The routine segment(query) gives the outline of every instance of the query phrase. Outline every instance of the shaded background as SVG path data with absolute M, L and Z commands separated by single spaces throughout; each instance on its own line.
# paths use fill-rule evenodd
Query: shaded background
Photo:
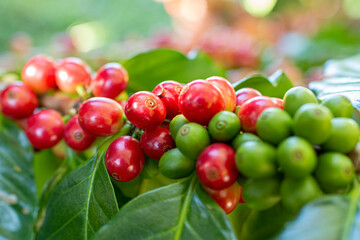
M 0 5 L 0 69 L 4 72 L 17 72 L 29 57 L 39 53 L 45 53 L 58 58 L 69 56 L 78 56 L 84 59 L 95 69 L 109 61 L 118 61 L 150 49 L 161 47 L 173 48 L 187 54 L 193 50 L 200 50 L 211 56 L 228 71 L 227 76 L 234 81 L 259 71 L 270 74 L 280 67 L 296 82 L 301 82 L 305 79 L 315 80 L 322 77 L 319 68 L 327 59 L 344 57 L 356 54 L 360 51 L 360 28 L 358 19 L 360 18 L 360 0 L 186 0 L 106 0 L 102 1 L 86 0 L 69 0 L 55 1 L 37 0 L 33 1 L 21 0 L 1 0 Z

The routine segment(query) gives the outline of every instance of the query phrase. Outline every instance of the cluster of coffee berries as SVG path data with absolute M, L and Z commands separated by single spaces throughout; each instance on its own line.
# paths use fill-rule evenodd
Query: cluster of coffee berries
M 98 136 L 108 136 L 117 132 L 121 127 L 123 123 L 123 110 L 119 103 L 113 99 L 126 89 L 128 82 L 128 75 L 125 69 L 119 63 L 108 63 L 102 67 L 93 75 L 89 66 L 80 59 L 71 57 L 60 60 L 56 62 L 50 57 L 40 55 L 32 58 L 27 62 L 22 71 L 21 76 L 22 81 L 17 82 L 9 85 L 1 92 L 0 100 L 1 106 L 1 112 L 7 117 L 21 122 L 29 140 L 34 147 L 37 150 L 52 148 L 63 138 L 68 146 L 78 151 L 82 151 L 90 147 Z M 84 102 L 79 110 L 79 114 L 71 116 L 63 116 L 55 110 L 51 109 L 44 109 L 39 103 L 38 97 L 48 93 L 50 95 L 57 91 L 61 91 L 72 96 L 76 97 L 76 92 L 82 95 L 87 92 L 94 97 Z M 65 118 L 70 118 L 67 122 L 63 122 Z
M 110 63 L 103 66 L 93 76 L 89 67 L 78 58 L 65 58 L 55 63 L 52 59 L 42 56 L 35 56 L 25 66 L 22 73 L 22 82 L 11 84 L 2 91 L 0 98 L 2 113 L 9 118 L 25 121 L 25 131 L 32 145 L 37 149 L 53 148 L 63 137 L 68 146 L 78 151 L 83 151 L 91 146 L 97 137 L 105 137 L 114 135 L 119 132 L 125 121 L 132 125 L 131 136 L 114 137 L 104 156 L 105 166 L 110 176 L 116 181 L 129 182 L 139 176 L 148 160 L 157 160 L 159 172 L 164 176 L 171 179 L 180 179 L 196 174 L 205 191 L 228 213 L 234 210 L 239 203 L 244 203 L 256 210 L 264 210 L 278 204 L 293 212 L 298 211 L 305 203 L 326 193 L 345 193 L 351 190 L 355 174 L 354 166 L 347 154 L 354 149 L 359 139 L 359 126 L 352 118 L 353 108 L 349 99 L 340 95 L 334 95 L 319 103 L 315 96 L 309 89 L 302 87 L 294 87 L 287 91 L 283 99 L 263 96 L 256 89 L 244 88 L 236 91 L 226 78 L 216 76 L 192 81 L 185 85 L 172 80 L 161 82 L 151 91 L 140 91 L 133 94 L 125 101 L 116 101 L 117 96 L 124 91 L 128 83 L 128 73 L 118 63 Z M 50 109 L 41 109 L 37 96 L 59 90 L 71 95 L 78 93 L 82 98 L 79 107 L 66 123 L 57 111 Z
M 111 144 L 105 156 L 105 163 L 110 176 L 119 181 L 130 181 L 139 175 L 144 165 L 145 156 L 159 161 L 159 170 L 165 176 L 172 179 L 178 179 L 190 176 L 197 168 L 197 174 L 206 191 L 228 212 L 232 211 L 241 200 L 241 188 L 237 181 L 239 174 L 235 162 L 235 151 L 227 144 L 240 130 L 240 120 L 234 112 L 237 105 L 236 93 L 229 81 L 221 77 L 211 77 L 205 80 L 195 80 L 185 85 L 175 81 L 165 81 L 157 85 L 152 92 L 141 91 L 130 96 L 125 105 L 124 110 L 127 120 L 143 131 L 138 142 L 134 137 L 120 137 Z M 226 122 L 229 117 L 235 122 L 228 126 Z
M 263 96 L 256 89 L 244 88 L 236 92 L 226 79 L 219 77 L 211 77 L 204 80 L 195 80 L 183 86 L 176 81 L 166 81 L 159 84 L 152 92 L 140 91 L 131 96 L 125 104 L 125 114 L 128 120 L 143 131 L 136 149 L 141 149 L 148 157 L 159 160 L 159 170 L 165 176 L 172 179 L 188 177 L 195 172 L 207 193 L 229 214 L 238 204 L 246 202 L 251 209 L 264 210 L 279 203 L 290 211 L 297 211 L 307 202 L 325 193 L 345 193 L 351 189 L 355 174 L 352 162 L 346 154 L 353 150 L 359 139 L 359 128 L 355 121 L 351 119 L 353 108 L 350 102 L 346 97 L 338 95 L 330 97 L 320 104 L 313 93 L 304 87 L 294 87 L 287 92 L 283 99 Z M 115 146 L 125 146 L 115 141 L 109 149 L 105 159 L 109 173 L 117 180 L 124 181 L 133 179 L 139 174 L 144 163 L 144 156 L 139 156 L 135 167 L 123 166 L 122 162 L 132 162 L 124 156 L 115 160 L 112 156 L 120 155 Z M 123 177 L 128 175 L 129 169 L 139 171 L 129 179 Z
M 242 176 L 243 197 L 249 207 L 258 210 L 265 210 L 279 203 L 290 212 L 297 212 L 306 203 L 324 194 L 345 193 L 351 190 L 354 181 L 355 171 L 351 159 L 346 155 L 354 149 L 359 140 L 359 127 L 352 117 L 354 109 L 349 99 L 340 95 L 332 95 L 319 104 L 317 99 L 311 91 L 303 87 L 294 87 L 286 92 L 281 106 L 276 106 L 263 110 L 258 116 L 252 128 L 237 136 L 233 141 L 233 146 L 237 149 L 235 158 L 237 167 Z M 239 114 L 240 119 L 248 119 L 248 113 L 244 114 L 244 108 L 258 107 L 256 103 L 258 96 L 246 102 L 240 107 Z

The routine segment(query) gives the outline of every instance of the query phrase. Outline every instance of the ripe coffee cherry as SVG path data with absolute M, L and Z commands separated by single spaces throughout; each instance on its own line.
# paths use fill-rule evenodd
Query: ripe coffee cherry
M 180 111 L 178 105 L 178 101 L 179 95 L 183 87 L 182 84 L 179 83 L 175 81 L 165 81 L 156 86 L 152 92 L 158 96 L 162 100 L 165 105 L 166 109 L 166 118 L 169 119 L 173 119 L 176 115 L 180 114 Z
M 164 104 L 159 97 L 158 97 L 153 93 L 145 91 L 141 91 L 132 95 L 127 101 L 125 109 L 125 114 L 128 120 L 136 126 L 140 128 L 145 130 L 152 129 L 156 127 L 161 125 L 164 121 L 166 116 L 166 108 Z
M 210 82 L 212 85 L 218 87 L 218 88 L 221 92 L 224 98 L 225 104 L 225 110 L 232 112 L 235 110 L 236 104 L 236 96 L 235 91 L 231 84 L 227 79 L 218 76 L 214 76 L 206 79 L 206 81 Z
M 64 139 L 67 145 L 73 149 L 79 151 L 83 151 L 90 147 L 92 144 L 96 139 L 97 138 L 93 136 L 86 133 L 80 126 L 78 120 L 78 115 L 75 115 L 68 121 L 65 127 L 64 132 Z
M 248 100 L 255 97 L 262 96 L 262 94 L 258 91 L 256 89 L 250 88 L 243 88 L 237 91 L 236 92 L 236 106 L 240 106 Z
M 104 137 L 105 136 L 110 136 L 118 132 L 123 125 L 123 111 L 119 103 L 114 100 L 107 98 L 99 97 L 95 97 L 89 99 L 82 103 L 79 109 L 78 114 L 78 120 L 81 127 L 86 133 L 96 136 Z
M 126 89 L 129 79 L 127 71 L 118 63 L 108 63 L 100 68 L 97 72 L 94 78 L 91 82 L 91 88 L 94 96 L 100 97 L 115 98 L 122 92 Z
M 37 149 L 45 149 L 50 148 L 54 146 L 61 140 L 63 136 L 64 126 L 61 116 L 58 112 L 54 110 L 46 109 L 47 110 L 42 110 L 36 113 L 29 118 L 27 122 L 25 131 L 28 138 L 32 145 Z
M 19 82 L 19 83 L 12 84 L 8 86 L 1 92 L 0 96 L 1 110 L 4 115 L 10 118 L 17 119 L 22 119 L 31 116 L 38 105 L 37 97 L 30 88 L 23 84 L 24 83 Z
M 247 101 L 242 105 L 241 106 L 238 112 L 238 118 L 239 116 L 241 122 L 242 128 L 244 131 L 249 132 L 256 133 L 256 123 L 258 118 L 263 111 L 268 108 L 275 107 L 283 109 L 282 108 L 282 100 L 278 98 L 260 96 L 251 99 Z
M 142 151 L 140 146 L 140 142 L 136 139 L 132 137 L 127 136 L 120 137 L 110 144 L 105 156 L 105 165 L 108 172 L 116 181 L 127 182 L 132 180 L 136 178 L 141 172 L 143 168 L 144 164 L 144 155 Z
M 203 125 L 207 125 L 213 116 L 217 113 L 225 109 L 225 101 L 223 96 L 220 90 L 216 87 L 212 85 L 208 82 L 203 80 L 196 80 L 191 82 L 184 86 L 179 96 L 179 108 L 181 112 L 189 121 L 198 123 Z
M 216 190 L 220 190 L 228 187 L 232 185 L 237 179 L 239 174 L 236 168 L 235 161 L 235 153 L 233 149 L 229 146 L 225 144 L 221 143 L 217 143 L 210 145 L 202 151 L 197 160 L 196 169 L 200 182 L 207 187 Z
M 154 129 L 145 130 L 141 137 L 140 141 L 141 147 L 146 154 L 147 155 L 151 158 L 156 160 L 160 160 L 161 156 L 170 149 L 175 148 L 175 143 L 171 136 L 170 132 L 168 129 L 161 127 L 157 127 Z
M 236 182 L 229 187 L 221 190 L 215 190 L 208 188 L 205 186 L 203 186 L 204 190 L 212 197 L 225 212 L 227 214 L 231 213 L 236 207 L 241 200 L 240 198 L 241 196 L 241 186 Z
M 43 94 L 47 92 L 52 89 L 56 88 L 55 75 L 55 65 L 54 61 L 50 58 L 42 55 L 38 55 L 30 59 L 25 65 L 21 73 L 22 81 L 33 90 L 36 94 Z
M 91 76 L 91 70 L 89 66 L 79 58 L 70 57 L 62 60 L 57 64 L 56 71 L 56 83 L 59 88 L 63 91 L 69 93 L 76 94 L 76 87 L 81 86 L 87 86 L 90 84 Z

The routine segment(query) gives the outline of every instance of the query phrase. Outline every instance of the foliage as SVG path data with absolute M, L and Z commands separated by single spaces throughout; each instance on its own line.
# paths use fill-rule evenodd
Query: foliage
M 121 239 L 127 239 L 130 235 L 132 239 L 207 239 L 234 239 L 235 237 L 232 227 L 224 212 L 202 189 L 195 175 L 194 176 L 190 178 L 149 192 L 139 196 L 131 201 L 125 206 L 121 210 L 116 216 L 95 235 L 94 239 L 111 239 L 114 235 Z
M 360 55 L 356 55 L 356 56 L 340 60 L 331 60 L 327 62 L 324 67 L 324 80 L 317 82 L 311 82 L 309 86 L 317 95 L 320 100 L 326 99 L 325 98 L 335 94 L 340 94 L 344 95 L 350 99 L 354 107 L 358 110 L 360 110 L 359 92 L 360 90 Z
M 179 181 L 167 180 L 152 168 L 129 183 L 113 183 L 106 170 L 103 159 L 106 149 L 113 140 L 120 136 L 132 133 L 131 125 L 125 124 L 118 134 L 103 140 L 96 153 L 90 160 L 84 161 L 74 151 L 67 149 L 66 158 L 55 171 L 51 171 L 51 177 L 44 186 L 41 182 L 36 185 L 41 189 L 36 190 L 35 180 L 42 182 L 50 177 L 40 165 L 55 157 L 49 152 L 45 152 L 41 155 L 37 154 L 36 179 L 33 166 L 34 153 L 24 133 L 7 119 L 2 118 L 0 129 L 0 225 L 0 239 L 110 239 L 114 236 L 120 239 L 127 239 L 131 234 L 131 239 L 230 239 L 259 240 L 272 238 L 279 239 L 354 239 L 358 232 L 358 208 L 360 192 L 356 185 L 350 195 L 332 195 L 320 198 L 306 205 L 297 217 L 288 212 L 279 204 L 265 211 L 250 210 L 245 204 L 241 204 L 228 218 L 218 205 L 204 191 L 195 175 Z M 214 75 L 224 76 L 224 71 L 207 57 L 200 53 L 191 58 L 173 50 L 161 49 L 144 53 L 123 62 L 130 75 L 129 91 L 150 90 L 161 81 L 171 79 L 185 83 L 198 78 L 204 78 Z M 359 56 L 339 61 L 331 61 L 326 64 L 325 69 L 326 81 L 310 84 L 321 99 L 336 92 L 340 92 L 350 97 L 355 107 L 359 109 L 359 102 L 355 94 L 358 90 L 359 66 Z M 280 97 L 292 86 L 291 82 L 283 72 L 279 71 L 268 78 L 259 75 L 242 80 L 234 85 L 235 89 L 246 87 L 256 88 L 265 95 Z M 42 193 L 38 201 L 37 192 Z
M 359 227 L 359 188 L 357 188 L 350 197 L 337 195 L 325 197 L 314 201 L 303 208 L 295 220 L 287 224 L 286 228 L 278 237 L 274 238 L 278 240 L 291 239 L 296 240 L 305 239 L 312 240 L 323 239 L 334 240 L 341 239 L 348 240 L 357 239 L 360 233 Z
M 4 50 L 9 45 L 8 41 L 13 33 L 13 29 L 20 29 L 30 34 L 34 39 L 35 45 L 44 44 L 49 44 L 47 39 L 51 39 L 52 35 L 57 32 L 63 32 L 67 30 L 69 26 L 79 23 L 95 21 L 100 22 L 106 35 L 105 38 L 112 41 L 120 39 L 127 34 L 134 33 L 141 35 L 146 34 L 151 30 L 153 26 L 168 27 L 170 24 L 170 18 L 166 13 L 161 3 L 145 0 L 124 0 L 120 1 L 114 0 L 97 1 L 91 0 L 63 0 L 59 2 L 55 1 L 40 1 L 32 2 L 24 0 L 6 0 L 0 2 L 0 21 L 8 23 L 2 26 L 0 34 L 0 52 Z
M 257 89 L 261 94 L 266 96 L 282 98 L 288 89 L 289 89 L 293 86 L 290 80 L 283 71 L 279 70 L 276 72 L 268 78 L 264 76 L 260 75 L 257 75 L 246 78 L 242 80 L 241 80 L 233 85 L 236 91 L 242 88 L 248 87 Z
M 49 199 L 43 224 L 40 229 L 36 237 L 38 239 L 52 238 L 63 239 L 89 239 L 110 219 L 115 215 L 118 210 L 118 206 L 117 202 L 110 178 L 105 168 L 103 158 L 107 148 L 113 140 L 120 136 L 127 135 L 130 131 L 130 127 L 127 123 L 118 133 L 108 140 L 100 147 L 98 151 L 91 159 L 64 178 L 54 190 Z
M 37 199 L 34 172 L 32 167 L 33 155 L 33 150 L 24 133 L 16 126 L 11 122 L 0 115 L 0 179 L 0 239 L 31 239 L 32 235 L 32 228 L 35 217 Z
M 183 83 L 187 83 L 195 79 L 206 78 L 210 76 L 224 76 L 225 72 L 221 67 L 217 65 L 207 56 L 199 52 L 194 52 L 192 57 L 188 57 L 177 51 L 168 49 L 158 49 L 140 54 L 124 62 L 123 61 L 123 66 L 128 70 L 130 80 L 127 90 L 133 92 L 145 90 L 148 91 L 152 91 L 156 85 L 165 80 L 174 80 Z
M 292 46 L 295 47 L 299 47 L 302 51 L 297 51 L 296 55 L 292 57 L 301 69 L 306 70 L 310 68 L 315 66 L 319 66 L 329 59 L 334 59 L 348 57 L 352 55 L 360 50 L 360 32 L 358 29 L 347 22 L 343 21 L 336 22 L 330 23 L 323 28 L 319 30 L 317 34 L 307 41 L 304 46 Z

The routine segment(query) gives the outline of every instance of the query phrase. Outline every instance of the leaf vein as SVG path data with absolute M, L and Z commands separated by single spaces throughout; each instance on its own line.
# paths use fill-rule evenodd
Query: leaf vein
M 57 234 L 63 229 L 74 219 L 82 213 L 85 209 L 84 208 L 82 209 L 75 214 L 74 216 L 69 219 L 56 231 L 50 235 L 47 239 L 51 239 L 52 238 Z
M 192 178 L 187 191 L 183 206 L 180 213 L 179 222 L 178 220 L 179 225 L 174 238 L 175 240 L 179 240 L 181 237 L 181 236 L 186 219 L 186 215 L 187 215 L 189 209 L 188 209 L 191 202 L 191 196 L 193 195 L 193 191 L 196 183 L 196 176 L 195 174 Z
M 95 200 L 93 200 L 98 207 L 105 217 L 105 218 L 109 220 L 109 218 L 105 213 L 99 203 L 95 197 L 94 191 L 93 193 L 92 191 L 92 195 L 94 199 Z

